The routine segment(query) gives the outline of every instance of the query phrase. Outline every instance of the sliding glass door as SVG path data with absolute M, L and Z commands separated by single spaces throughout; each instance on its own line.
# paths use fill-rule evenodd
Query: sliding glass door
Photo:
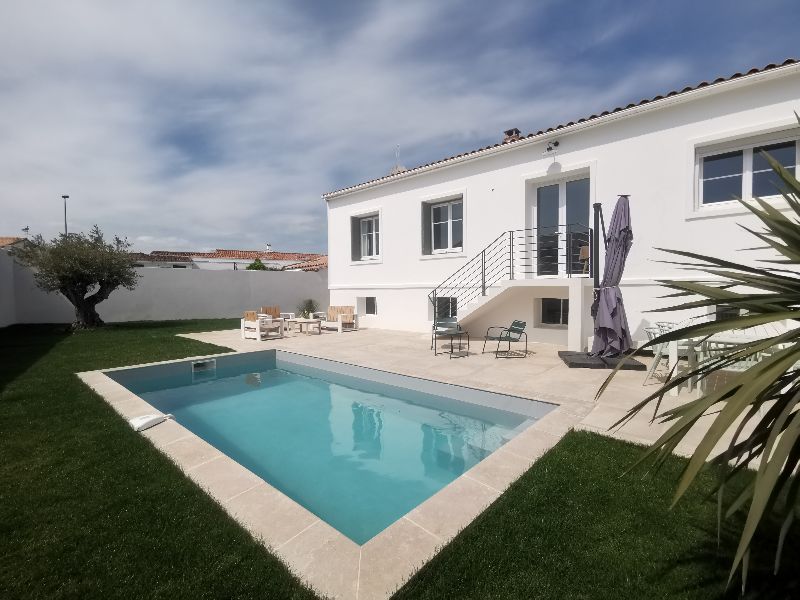
M 536 276 L 558 276 L 577 275 L 589 272 L 589 259 L 588 255 L 590 232 L 589 224 L 590 214 L 590 182 L 589 177 L 559 182 L 537 188 L 535 210 L 536 236 Z

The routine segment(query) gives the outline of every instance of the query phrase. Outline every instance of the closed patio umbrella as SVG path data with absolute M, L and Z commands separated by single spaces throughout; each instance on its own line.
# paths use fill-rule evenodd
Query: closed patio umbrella
M 621 280 L 627 257 L 633 242 L 628 196 L 623 195 L 619 197 L 613 212 L 607 235 L 604 275 L 599 287 L 595 292 L 595 298 L 591 312 L 595 320 L 594 337 L 592 352 L 594 356 L 613 357 L 626 353 L 632 346 L 628 323 L 619 284 Z

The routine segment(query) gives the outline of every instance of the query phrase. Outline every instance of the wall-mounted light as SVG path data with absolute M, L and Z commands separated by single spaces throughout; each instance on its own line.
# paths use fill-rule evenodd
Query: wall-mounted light
M 556 140 L 553 141 L 548 143 L 545 150 L 542 155 L 545 156 L 545 155 L 554 154 L 556 153 L 556 149 L 559 145 L 559 142 Z

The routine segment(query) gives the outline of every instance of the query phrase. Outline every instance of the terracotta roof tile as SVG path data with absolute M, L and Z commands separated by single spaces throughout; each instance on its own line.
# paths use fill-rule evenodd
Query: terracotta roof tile
M 718 77 L 711 82 L 703 81 L 693 86 L 687 86 L 679 91 L 674 90 L 651 98 L 646 98 L 623 107 L 619 107 L 563 124 L 559 124 L 537 132 L 524 135 L 518 140 L 512 140 L 487 146 L 448 157 L 402 171 L 404 175 L 456 159 L 480 153 L 501 146 L 510 146 L 524 141 L 528 139 L 570 127 L 578 123 L 583 123 L 626 110 L 689 92 L 694 90 L 751 75 L 798 63 L 798 59 L 789 58 L 781 63 L 772 63 L 760 68 L 752 68 L 745 73 L 738 72 L 726 77 Z M 359 188 L 398 177 L 400 174 L 394 173 L 371 180 L 329 192 L 323 195 L 324 198 L 338 194 L 355 190 Z
M 314 259 L 285 266 L 284 270 L 318 271 L 328 267 L 328 258 L 325 254 Z
M 13 245 L 25 239 L 25 238 L 20 237 L 4 236 L 0 236 L 0 248 Z

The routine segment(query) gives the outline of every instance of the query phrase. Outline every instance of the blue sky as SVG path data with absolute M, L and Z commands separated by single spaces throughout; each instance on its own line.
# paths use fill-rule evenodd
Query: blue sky
M 169 2 L 27 1 L 0 5 L 0 235 L 16 235 L 23 226 L 52 237 L 63 227 L 61 194 L 69 194 L 70 230 L 87 229 L 96 222 L 108 233 L 127 236 L 139 250 L 273 247 L 290 251 L 327 249 L 324 192 L 387 174 L 394 162 L 395 145 L 401 145 L 401 163 L 413 166 L 498 141 L 503 130 L 513 126 L 529 132 L 705 80 L 800 55 L 796 45 L 800 6 L 797 1 L 542 1 L 464 2 L 456 1 L 226 2 L 175 0 Z

